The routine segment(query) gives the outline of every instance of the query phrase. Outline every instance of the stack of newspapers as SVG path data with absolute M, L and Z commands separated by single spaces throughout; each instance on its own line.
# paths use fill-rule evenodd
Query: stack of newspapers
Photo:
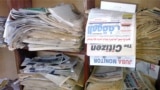
M 82 88 L 83 86 L 83 72 L 82 74 L 83 68 L 83 61 L 77 57 L 70 57 L 66 55 L 59 53 L 58 54 L 47 56 L 42 56 L 31 58 L 25 58 L 24 62 L 20 66 L 24 68 L 20 71 L 19 78 L 20 84 L 24 86 L 26 88 L 23 90 L 78 90 Z
M 69 4 L 62 4 L 51 8 L 37 8 L 21 9 L 17 10 L 13 9 L 11 10 L 7 20 L 4 34 L 5 42 L 7 43 L 10 50 L 15 50 L 13 49 L 28 47 L 29 51 L 44 50 L 48 50 L 67 51 L 71 51 L 75 52 L 80 51 L 82 45 L 83 37 L 84 39 L 83 23 L 84 19 L 82 15 L 79 13 L 75 11 L 73 6 Z
M 160 57 L 160 38 L 159 40 L 160 36 L 160 16 L 159 18 L 160 13 L 160 9 L 156 8 L 152 8 L 154 9 L 149 9 L 141 11 L 137 13 L 137 50 L 135 51 L 137 51 L 136 55 L 137 53 L 137 58 L 148 61 L 149 62 L 156 64 L 158 64 L 158 61 Z
M 124 90 L 155 90 L 155 88 L 151 83 L 148 78 L 147 79 L 144 75 L 137 71 L 132 71 L 128 73 L 127 73 L 124 80 Z
M 93 71 L 86 84 L 86 90 L 123 90 L 123 69 L 120 67 L 111 67 L 101 66 L 98 66 L 94 67 Z
M 19 85 L 20 84 L 16 84 L 15 81 L 16 80 L 11 80 L 7 78 L 0 78 L 0 90 L 20 90 Z
M 3 35 L 4 31 L 4 27 L 6 19 L 5 17 L 0 17 L 0 47 L 4 47 L 5 45 Z
M 90 65 L 107 66 L 126 67 L 135 67 L 135 63 L 136 47 L 135 48 L 136 42 L 136 23 L 135 13 L 123 12 L 111 10 L 99 9 L 94 8 L 90 10 L 87 22 L 86 29 L 85 38 L 85 42 L 87 45 L 87 55 L 90 56 Z

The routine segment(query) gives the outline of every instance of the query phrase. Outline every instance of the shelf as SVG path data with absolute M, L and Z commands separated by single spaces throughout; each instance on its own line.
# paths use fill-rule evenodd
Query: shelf
M 86 49 L 87 47 L 85 43 L 82 47 L 82 48 L 83 49 L 78 52 L 74 52 L 66 51 L 62 51 L 50 50 L 38 50 L 41 51 L 54 52 L 61 53 L 66 53 L 75 54 L 86 55 Z M 25 50 L 29 51 L 27 47 L 23 48 L 23 50 Z M 35 51 L 30 51 L 33 52 Z
M 83 60 L 84 58 L 84 69 L 83 74 L 84 72 L 84 78 L 83 76 L 84 80 L 83 84 L 85 87 L 85 84 L 89 77 L 90 73 L 89 61 L 89 57 L 86 54 L 86 44 L 84 44 L 84 49 L 83 47 L 82 51 L 78 52 L 72 52 L 62 51 L 48 50 L 32 51 L 28 51 L 28 48 L 20 49 L 18 49 L 14 50 L 16 61 L 17 73 L 19 73 L 19 71 L 21 67 L 22 66 L 20 66 L 23 61 L 25 57 L 27 57 L 31 58 L 37 56 L 37 52 L 42 52 L 40 51 L 44 52 L 42 51 L 46 52 L 50 52 L 63 53 L 78 55 L 82 55 L 84 56 Z M 16 9 L 23 8 L 29 8 L 33 6 L 31 5 L 35 4 L 36 4 L 37 7 L 39 5 L 35 3 L 37 1 L 35 0 L 21 0 L 22 1 L 18 0 L 11 0 L 7 2 L 9 6 L 7 6 L 11 9 L 14 8 Z M 82 6 L 78 8 L 82 8 L 86 10 L 91 8 L 95 6 L 95 4 L 94 6 L 95 0 L 81 0 L 84 2 L 84 6 L 79 5 L 77 6 Z M 74 3 L 69 0 L 67 1 L 68 0 L 64 0 L 64 2 L 67 2 Z M 55 0 L 58 1 L 55 3 L 59 2 L 61 2 L 63 1 Z M 86 24 L 84 21 L 84 26 L 85 28 L 85 24 Z M 32 4 L 33 1 L 35 2 Z M 47 4 L 50 5 L 50 4 L 51 3 Z M 88 20 L 86 19 L 85 19 L 86 21 Z M 50 1 L 53 2 L 55 1 Z M 39 0 L 38 1 L 39 3 Z

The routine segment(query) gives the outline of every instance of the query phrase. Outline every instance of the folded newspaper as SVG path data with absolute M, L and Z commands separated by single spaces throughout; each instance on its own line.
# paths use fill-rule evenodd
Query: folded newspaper
M 133 71 L 129 73 L 127 73 L 127 74 L 124 81 L 124 90 L 155 90 L 154 86 L 152 85 L 151 85 L 150 81 L 146 78 L 140 73 L 137 71 Z
M 27 73 L 34 73 L 49 74 L 56 75 L 69 76 L 76 81 L 79 79 L 79 76 L 83 67 L 83 61 L 82 61 L 77 57 L 72 58 L 60 53 L 61 54 L 57 54 L 53 56 L 47 56 L 39 57 L 35 57 L 31 59 L 29 58 L 25 58 L 24 62 L 20 65 L 24 67 L 26 67 L 20 72 Z
M 88 19 L 86 27 L 85 39 L 85 43 L 89 44 L 93 43 L 102 44 L 135 44 L 136 34 L 136 18 L 135 13 L 131 13 L 116 11 L 100 9 L 91 9 L 89 13 Z
M 83 61 L 81 60 L 77 57 L 68 56 L 61 53 L 58 53 L 58 54 L 46 56 L 42 56 L 31 58 L 25 58 L 24 62 L 21 65 L 23 69 L 22 69 L 20 74 L 19 75 L 19 80 L 22 86 L 23 84 L 27 90 L 28 89 L 32 87 L 36 89 L 36 88 L 40 88 L 41 89 L 46 88 L 46 90 L 77 90 L 82 88 L 83 86 L 82 81 L 83 83 Z M 33 88 L 32 90 L 34 90 Z M 41 85 L 42 84 L 44 85 Z M 76 89 L 77 88 L 79 89 Z
M 156 65 L 148 62 L 142 61 L 144 60 L 137 59 L 136 67 L 136 71 L 138 71 L 151 78 L 154 80 L 157 80 L 159 75 L 159 69 L 160 69 L 159 65 Z
M 99 66 L 95 66 L 93 70 L 91 75 L 87 81 L 85 88 L 85 90 L 122 90 L 123 88 L 123 69 L 120 67 L 113 67 Z
M 90 64 L 92 65 L 107 66 L 111 66 L 130 67 L 135 67 L 136 46 L 136 13 L 118 11 L 101 9 L 100 9 L 95 8 L 90 10 L 86 26 L 85 38 L 85 42 L 87 45 L 87 55 L 93 57 L 91 58 L 90 59 Z M 102 58 L 105 56 L 107 56 L 107 58 Z M 118 59 L 120 58 L 124 58 L 122 60 Z M 120 62 L 122 61 L 123 63 Z
M 13 9 L 11 10 L 6 22 L 4 35 L 2 36 L 5 38 L 5 42 L 7 43 L 10 50 L 15 50 L 13 49 L 28 47 L 29 51 L 46 50 L 69 51 L 76 52 L 81 50 L 82 46 L 82 42 L 84 38 L 83 21 L 83 17 L 81 14 L 74 12 L 74 8 L 72 5 L 68 4 L 62 4 L 54 7 L 38 9 L 38 10 L 32 8 L 30 9 L 21 9 L 17 10 Z

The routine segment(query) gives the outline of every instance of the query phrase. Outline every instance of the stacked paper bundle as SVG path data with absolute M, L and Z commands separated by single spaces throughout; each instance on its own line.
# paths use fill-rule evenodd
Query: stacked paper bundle
M 148 78 L 147 79 L 144 75 L 137 71 L 132 71 L 128 73 L 127 72 L 124 82 L 124 90 L 157 90 L 155 88 L 151 83 Z
M 123 90 L 123 72 L 122 68 L 118 67 L 108 67 L 98 66 L 100 67 L 96 66 L 98 67 L 94 67 L 94 69 L 86 84 L 86 90 Z
M 160 68 L 159 65 L 158 65 L 144 61 L 144 60 L 137 59 L 136 70 L 137 71 L 141 72 L 141 74 L 144 74 L 142 75 L 149 79 L 149 83 L 150 81 L 151 83 L 154 88 L 158 79 L 159 81 L 159 72 Z M 158 89 L 159 90 L 157 86 L 156 89 Z
M 80 13 L 75 12 L 73 6 L 69 4 L 61 4 L 63 5 L 59 5 L 52 8 L 40 9 L 19 9 L 18 11 L 13 9 L 11 10 L 6 24 L 5 31 L 4 35 L 5 41 L 8 45 L 10 50 L 13 50 L 19 48 L 25 48 L 27 45 L 30 51 L 41 50 L 49 50 L 68 51 L 74 51 L 72 52 L 80 51 L 83 38 L 84 38 L 83 25 L 83 17 Z
M 0 81 L 0 90 L 20 90 L 19 85 L 20 84 L 15 84 L 15 80 L 11 80 L 7 78 L 1 78 Z
M 0 47 L 4 47 L 5 45 L 3 36 L 4 30 L 4 26 L 6 19 L 5 17 L 0 17 Z
M 156 8 L 152 8 L 154 9 L 150 9 L 144 10 L 142 11 L 137 13 L 137 58 L 139 58 L 143 60 L 145 60 L 152 63 L 158 64 L 158 61 L 160 57 L 160 28 L 159 29 L 160 25 L 160 19 L 159 17 L 160 13 L 160 9 Z
M 10 85 L 9 80 L 6 78 L 2 79 L 0 79 L 0 90 L 7 90 L 8 89 L 13 90 L 13 89 Z
M 136 42 L 136 38 L 135 15 L 134 13 L 123 12 L 117 11 L 108 10 L 100 9 L 91 9 L 91 10 L 89 13 L 86 29 L 85 38 L 85 42 L 87 45 L 87 55 L 91 57 L 90 60 L 90 64 L 92 65 L 111 66 L 130 67 L 135 67 L 135 54 L 136 54 L 135 50 L 136 50 L 135 46 Z
M 123 9 L 125 5 L 121 5 L 121 4 L 118 6 L 118 4 L 114 5 L 110 3 L 104 6 L 110 6 L 112 7 L 109 9 L 104 8 L 98 9 L 91 9 L 89 12 L 88 19 L 86 27 L 85 40 L 86 45 L 87 43 L 87 55 L 90 56 L 90 65 L 95 65 L 95 67 L 86 85 L 86 90 L 123 90 L 124 83 L 123 76 L 123 72 L 122 67 L 135 67 L 136 49 L 136 16 L 135 11 L 131 11 L 127 12 L 127 10 L 123 10 L 122 7 Z M 134 6 L 133 4 L 134 8 L 132 6 L 128 7 L 133 9 L 135 10 L 135 4 Z M 121 9 L 118 8 L 116 11 L 114 7 L 118 7 L 116 6 L 120 7 Z M 101 5 L 103 4 L 102 2 Z
M 77 90 L 82 88 L 83 86 L 82 69 L 83 71 L 83 61 L 82 61 L 77 57 L 69 57 L 63 54 L 57 54 L 53 56 L 47 56 L 37 57 L 31 58 L 33 59 L 27 58 L 25 59 L 21 66 L 26 68 L 21 70 L 21 74 L 19 74 L 19 76 L 20 84 L 24 86 L 25 88 L 24 90 L 62 90 Z

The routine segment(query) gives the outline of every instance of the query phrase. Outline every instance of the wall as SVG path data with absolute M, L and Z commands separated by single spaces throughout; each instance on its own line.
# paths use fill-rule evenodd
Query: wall
M 0 48 L 0 78 L 6 78 L 15 79 L 17 77 L 17 73 L 15 60 L 14 53 L 10 51 L 6 48 Z M 9 12 L 9 10 L 6 3 L 7 0 L 0 0 L 0 16 L 7 16 Z
M 6 3 L 7 0 L 0 0 L 0 16 L 7 16 L 9 11 L 9 10 Z
M 35 7 L 50 7 L 60 4 L 65 3 L 63 2 L 68 3 L 73 5 L 79 10 L 77 11 L 83 12 L 84 11 L 83 4 L 83 0 L 32 0 L 32 6 Z
M 102 0 L 104 1 L 109 1 L 113 2 L 111 1 L 116 2 L 128 3 L 132 3 L 137 4 L 138 8 L 138 10 L 142 9 L 143 8 L 148 8 L 159 7 L 160 9 L 160 0 Z M 99 8 L 100 2 L 101 0 L 95 0 L 97 8 L 98 6 Z
M 84 12 L 84 7 L 83 9 L 84 5 L 84 1 L 86 0 L 32 0 L 32 6 L 35 7 L 51 7 L 64 2 L 66 3 L 70 3 L 77 7 L 77 8 L 80 12 Z M 160 0 L 102 0 L 104 1 L 118 2 L 125 3 L 131 3 L 136 4 L 138 8 L 136 9 L 140 10 L 145 8 L 149 8 L 158 7 L 160 8 Z M 101 0 L 95 0 L 95 4 L 97 8 L 98 7 L 100 6 L 100 2 Z
M 6 48 L 0 48 L 0 78 L 6 78 L 15 79 L 17 76 L 16 63 L 15 62 L 14 53 L 10 51 Z

